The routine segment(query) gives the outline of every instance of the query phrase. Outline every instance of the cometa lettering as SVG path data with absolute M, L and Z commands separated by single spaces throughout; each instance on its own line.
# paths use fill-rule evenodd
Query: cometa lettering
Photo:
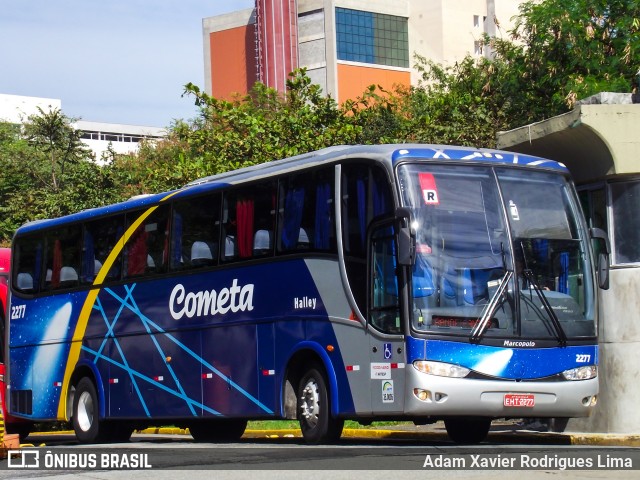
M 230 288 L 224 288 L 218 291 L 214 290 L 216 289 L 194 292 L 187 292 L 182 284 L 177 284 L 173 289 L 170 295 L 169 302 L 169 307 L 171 315 L 175 320 L 179 320 L 184 317 L 191 318 L 205 316 L 223 315 L 230 311 L 234 313 L 241 311 L 253 311 L 253 296 L 254 284 L 249 284 L 242 286 L 238 286 L 238 280 L 234 279 Z

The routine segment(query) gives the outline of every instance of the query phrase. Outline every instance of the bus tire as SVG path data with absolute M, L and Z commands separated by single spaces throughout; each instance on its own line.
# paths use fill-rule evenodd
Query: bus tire
M 247 425 L 247 420 L 239 419 L 222 419 L 218 420 L 201 420 L 190 424 L 189 429 L 191 435 L 196 442 L 227 442 L 239 440 L 243 435 Z
M 110 426 L 107 422 L 101 422 L 99 419 L 99 402 L 96 389 L 91 379 L 83 377 L 76 386 L 73 402 L 73 407 L 72 424 L 77 438 L 80 443 L 102 443 L 109 440 Z
M 135 429 L 130 423 L 123 421 L 115 421 L 108 429 L 110 434 L 109 439 L 110 442 L 116 442 L 121 443 L 128 442 Z
M 491 418 L 449 418 L 444 421 L 448 436 L 453 442 L 460 444 L 476 444 L 481 442 L 486 439 L 491 425 Z
M 5 419 L 5 429 L 6 433 L 11 434 L 19 434 L 19 439 L 21 443 L 26 439 L 31 432 L 33 425 L 30 423 L 6 423 Z
M 333 443 L 340 438 L 345 420 L 332 418 L 326 378 L 321 369 L 314 366 L 303 376 L 299 384 L 297 399 L 297 412 L 303 437 L 308 444 Z

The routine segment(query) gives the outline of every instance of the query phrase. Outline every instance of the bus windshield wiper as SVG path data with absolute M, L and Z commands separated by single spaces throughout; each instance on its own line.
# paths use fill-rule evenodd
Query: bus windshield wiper
M 480 340 L 486 331 L 489 323 L 493 315 L 500 304 L 503 296 L 513 275 L 513 272 L 508 270 L 503 277 L 497 290 L 485 308 L 479 320 L 475 325 L 470 336 L 470 341 L 476 342 Z
M 507 288 L 509 282 L 513 275 L 513 271 L 507 269 L 506 259 L 506 255 L 503 242 L 500 243 L 502 264 L 505 274 L 501 279 L 499 287 L 486 306 L 477 322 L 471 332 L 470 341 L 475 342 L 479 341 L 486 331 L 489 323 L 498 306 L 503 295 Z
M 565 333 L 555 312 L 549 303 L 547 298 L 542 290 L 539 286 L 531 269 L 526 268 L 522 270 L 524 276 L 536 293 L 549 317 L 556 332 L 556 336 L 560 346 L 564 347 L 567 343 L 567 338 Z

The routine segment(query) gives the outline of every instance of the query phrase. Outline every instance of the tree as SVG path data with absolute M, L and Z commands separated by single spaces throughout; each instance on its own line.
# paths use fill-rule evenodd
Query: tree
M 186 86 L 185 93 L 194 96 L 196 104 L 201 108 L 202 124 L 208 135 L 194 135 L 183 130 L 184 137 L 200 156 L 215 152 L 217 162 L 216 171 L 222 171 L 302 153 L 341 143 L 353 143 L 357 135 L 353 125 L 331 97 L 324 96 L 319 86 L 312 83 L 304 68 L 291 73 L 287 83 L 287 90 L 285 95 L 260 83 L 256 83 L 249 95 L 228 102 L 211 97 L 191 84 Z
M 578 0 L 574 2 L 559 0 L 525 1 L 510 36 L 514 41 L 485 37 L 484 41 L 491 46 L 495 55 L 491 59 L 467 57 L 451 66 L 446 67 L 418 57 L 415 66 L 422 74 L 422 82 L 404 95 L 395 95 L 370 107 L 364 98 L 361 104 L 367 106 L 367 125 L 396 125 L 395 140 L 435 143 L 449 143 L 493 147 L 497 131 L 511 129 L 566 112 L 575 106 L 576 101 L 602 91 L 630 92 L 640 66 L 640 5 L 637 1 L 619 0 L 605 2 L 598 0 Z M 386 134 L 383 138 L 394 138 Z
M 22 127 L 0 122 L 0 171 L 2 176 L 0 183 L 0 242 L 7 244 L 16 229 L 23 223 L 38 219 L 56 217 L 111 202 L 118 198 L 110 173 L 94 163 L 91 151 L 80 142 L 81 133 L 72 127 L 72 121 L 59 110 L 44 113 L 41 109 L 38 115 L 31 116 Z
M 36 151 L 41 152 L 47 156 L 50 167 L 50 182 L 41 177 L 42 181 L 48 183 L 53 192 L 63 188 L 65 179 L 65 169 L 72 163 L 76 163 L 82 159 L 87 159 L 91 157 L 91 152 L 81 141 L 81 132 L 71 126 L 73 119 L 67 118 L 58 108 L 45 113 L 39 106 L 38 108 L 39 114 L 30 116 L 28 121 L 24 126 L 24 137 L 34 146 Z
M 497 42 L 497 57 L 511 64 L 522 94 L 528 105 L 532 106 L 537 120 L 572 109 L 576 101 L 602 91 L 631 92 L 633 79 L 640 68 L 640 4 L 635 0 L 577 0 L 570 2 L 562 0 L 545 0 L 523 2 L 511 36 L 516 43 Z
M 212 97 L 193 84 L 186 85 L 184 94 L 192 97 L 199 108 L 199 116 L 190 122 L 178 121 L 170 129 L 167 139 L 156 144 L 143 145 L 138 155 L 120 157 L 113 164 L 114 174 L 121 185 L 128 184 L 134 186 L 138 193 L 163 191 L 177 188 L 194 179 L 307 152 L 336 144 L 357 142 L 359 130 L 353 119 L 348 117 L 332 98 L 324 96 L 319 86 L 313 84 L 304 70 L 297 70 L 289 76 L 286 95 L 257 82 L 249 94 L 229 101 Z

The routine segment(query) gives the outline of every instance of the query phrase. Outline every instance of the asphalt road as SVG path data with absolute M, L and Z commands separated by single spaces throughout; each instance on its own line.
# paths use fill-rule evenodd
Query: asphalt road
M 553 437 L 531 434 L 516 434 L 506 437 L 494 433 L 480 446 L 456 446 L 443 435 L 418 435 L 370 431 L 359 436 L 344 436 L 336 446 L 308 446 L 299 438 L 285 432 L 258 432 L 232 444 L 198 444 L 185 434 L 135 434 L 130 442 L 98 446 L 80 446 L 73 435 L 32 435 L 26 440 L 35 446 L 23 448 L 21 454 L 13 456 L 11 469 L 7 459 L 0 461 L 0 478 L 107 479 L 129 478 L 180 479 L 274 479 L 281 480 L 306 478 L 339 480 L 364 477 L 368 480 L 386 479 L 424 478 L 466 478 L 489 479 L 503 478 L 525 480 L 532 478 L 589 478 L 616 479 L 640 478 L 640 448 L 625 446 L 594 446 L 567 445 L 563 436 Z M 40 469 L 31 469 L 37 452 Z M 590 468 L 572 470 L 574 466 Z

